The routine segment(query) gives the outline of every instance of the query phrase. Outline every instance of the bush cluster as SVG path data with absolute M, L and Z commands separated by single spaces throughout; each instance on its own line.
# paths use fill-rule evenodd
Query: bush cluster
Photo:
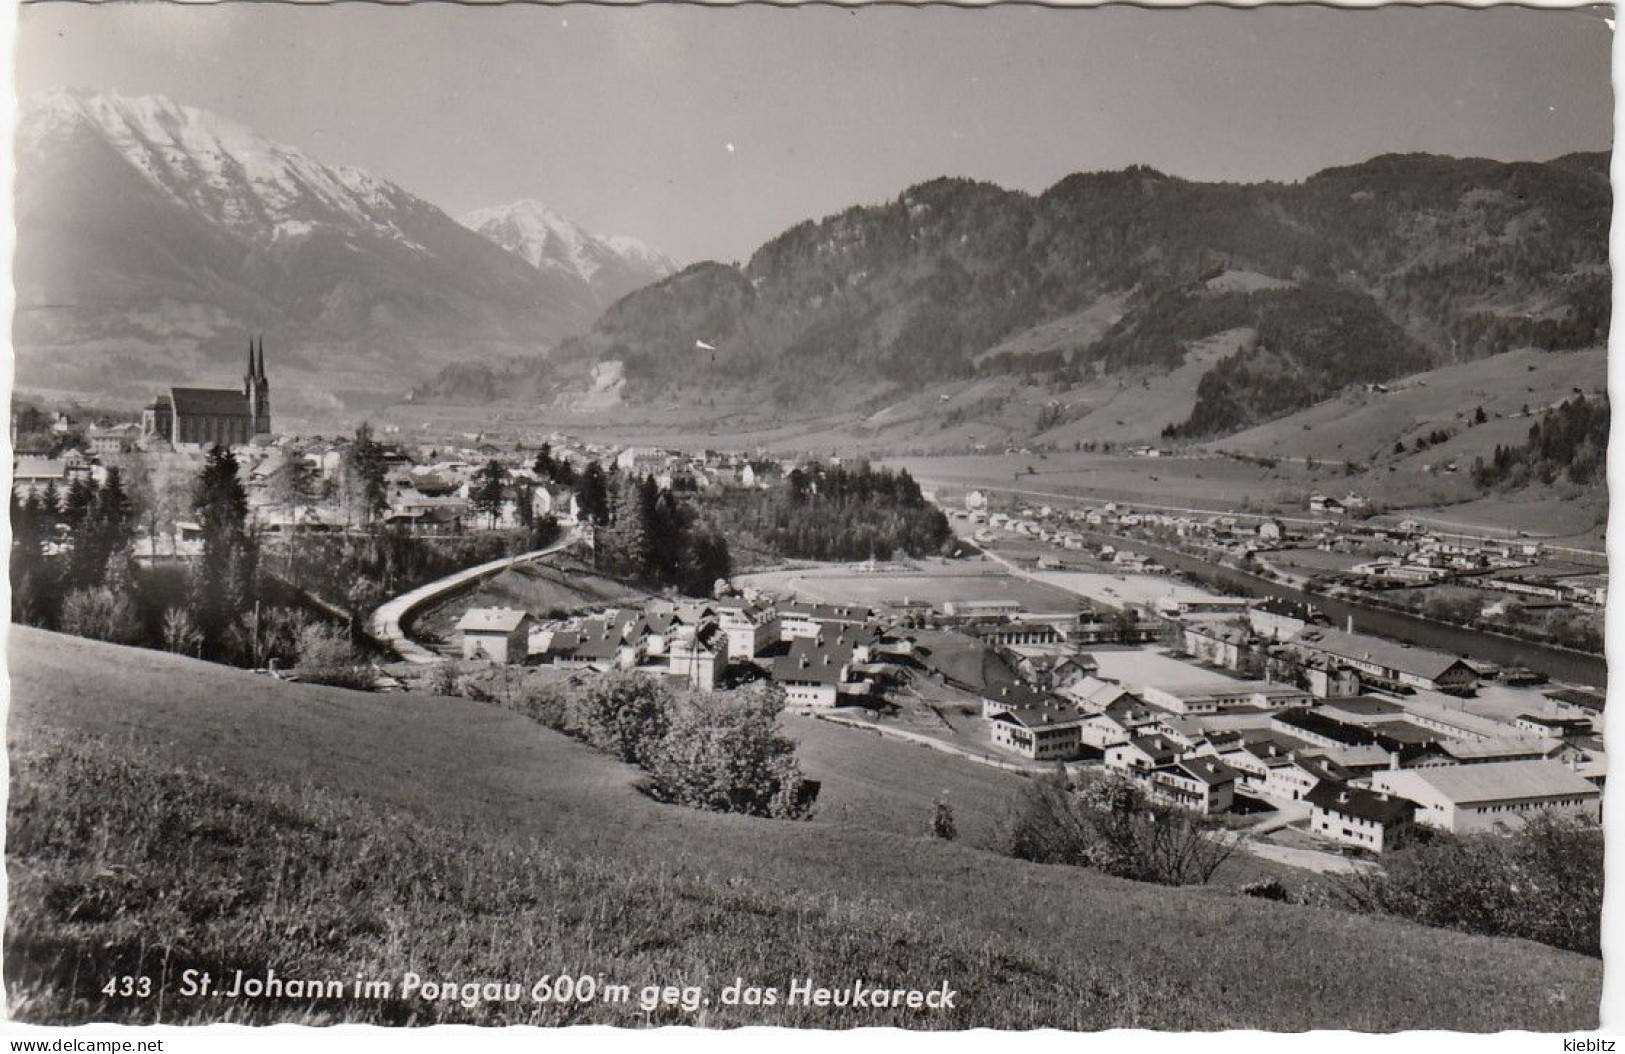
M 1601 955 L 1601 915 L 1604 880 L 1602 832 L 1598 824 L 1546 812 L 1536 815 L 1514 833 L 1455 835 L 1424 829 L 1383 855 L 1381 871 L 1364 872 L 1344 880 L 1341 891 L 1349 905 L 1360 911 L 1392 915 L 1434 926 L 1494 936 L 1518 937 L 1594 956 Z
M 298 659 L 295 669 L 300 680 L 311 683 L 360 690 L 369 690 L 375 681 L 371 666 L 357 651 L 348 633 L 341 629 L 321 624 L 311 624 L 304 627 L 299 636 Z
M 1236 838 L 1205 817 L 1153 799 L 1135 783 L 1118 776 L 1093 776 L 1073 785 L 1062 775 L 1028 781 L 1005 822 L 999 844 L 1003 852 L 1018 859 L 1091 868 L 1119 877 L 1168 885 L 1206 884 L 1236 848 Z
M 658 680 L 632 673 L 612 673 L 580 681 L 493 689 L 476 678 L 437 676 L 434 687 L 506 706 L 645 771 L 647 790 L 655 799 L 698 809 L 784 819 L 802 819 L 811 814 L 818 786 L 804 777 L 795 756 L 795 743 L 778 730 L 777 719 L 784 705 L 781 692 L 765 688 L 724 693 L 673 690 Z

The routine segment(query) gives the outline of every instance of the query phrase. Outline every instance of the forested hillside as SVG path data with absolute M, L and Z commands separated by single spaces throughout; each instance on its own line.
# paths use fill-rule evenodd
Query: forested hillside
M 1144 168 L 1069 176 L 1038 196 L 962 179 L 939 179 L 909 189 L 890 202 L 799 224 L 765 244 L 743 267 L 701 263 L 615 304 L 589 334 L 565 342 L 547 362 L 513 367 L 510 386 L 531 396 L 574 383 L 597 361 L 624 362 L 630 398 L 690 400 L 728 392 L 802 408 L 872 399 L 878 391 L 991 372 L 1023 371 L 1068 385 L 1125 369 L 1177 367 L 1189 343 L 1241 325 L 1258 328 L 1258 340 L 1216 367 L 1181 435 L 1213 435 L 1300 408 L 1352 382 L 1372 381 L 1526 345 L 1555 350 L 1591 346 L 1606 340 L 1608 319 L 1607 233 L 1611 206 L 1605 155 L 1573 155 L 1540 165 L 1406 154 L 1325 171 L 1297 184 L 1198 184 Z M 1034 354 L 982 354 L 1029 331 L 1115 301 L 1124 308 L 1104 334 L 1050 341 Z
M 1526 442 L 1520 446 L 1497 445 L 1490 460 L 1478 459 L 1473 468 L 1473 479 L 1485 488 L 1508 489 L 1535 483 L 1550 484 L 1562 478 L 1582 486 L 1602 480 L 1605 472 L 1610 423 L 1610 402 L 1606 397 L 1591 400 L 1575 396 L 1531 425 Z

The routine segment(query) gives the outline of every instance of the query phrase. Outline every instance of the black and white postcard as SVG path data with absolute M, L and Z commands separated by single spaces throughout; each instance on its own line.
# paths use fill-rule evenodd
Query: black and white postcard
M 35 4 L 16 11 L 5 972 L 7 1028 L 113 1025 L 498 1025 L 817 1029 L 1530 1033 L 1595 1039 L 1602 1007 L 1613 9 L 663 4 Z

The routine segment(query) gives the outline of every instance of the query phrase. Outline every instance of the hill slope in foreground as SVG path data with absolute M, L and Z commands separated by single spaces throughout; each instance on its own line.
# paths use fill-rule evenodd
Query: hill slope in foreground
M 1573 1029 L 1596 1024 L 1602 962 L 1546 948 L 1256 900 L 1221 890 L 1173 890 L 1025 863 L 900 832 L 923 827 L 930 798 L 952 785 L 959 807 L 979 784 L 993 800 L 1008 796 L 1011 780 L 992 772 L 955 782 L 964 764 L 872 736 L 795 721 L 811 774 L 825 781 L 825 808 L 813 823 L 774 822 L 663 807 L 637 792 L 633 771 L 497 706 L 419 695 L 368 695 L 277 682 L 176 657 L 13 628 L 7 978 L 12 1016 L 25 1021 L 150 1020 L 771 1024 L 822 1026 L 1147 1028 Z M 407 970 L 435 980 L 523 982 L 528 994 L 518 1002 L 187 999 L 177 982 L 187 968 L 300 978 L 401 978 Z M 959 991 L 952 1011 L 720 1006 L 719 993 L 737 978 L 786 991 L 792 979 Z M 586 972 L 633 988 L 629 1004 L 534 1005 L 527 990 L 540 976 Z M 640 1009 L 637 994 L 647 984 L 697 985 L 714 1001 L 696 1012 Z M 118 1000 L 98 993 L 108 975 L 149 972 L 163 997 Z M 987 837 L 986 821 L 962 822 L 970 842 Z M 861 756 L 866 782 L 845 764 Z

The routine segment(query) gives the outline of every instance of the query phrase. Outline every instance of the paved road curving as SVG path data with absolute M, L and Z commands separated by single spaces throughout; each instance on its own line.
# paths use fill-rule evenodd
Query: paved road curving
M 410 639 L 401 624 L 417 610 L 448 594 L 479 580 L 516 566 L 533 562 L 562 551 L 580 539 L 576 532 L 570 532 L 549 547 L 484 563 L 431 582 L 384 602 L 369 616 L 368 629 L 371 635 L 388 646 L 409 663 L 428 664 L 441 661 L 441 656 Z

